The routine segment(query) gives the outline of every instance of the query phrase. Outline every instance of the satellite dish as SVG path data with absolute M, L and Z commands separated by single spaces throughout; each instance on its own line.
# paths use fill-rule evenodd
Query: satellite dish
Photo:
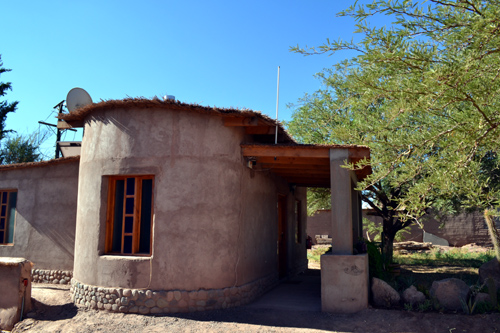
M 84 89 L 80 88 L 73 88 L 68 92 L 66 100 L 67 109 L 71 112 L 77 110 L 77 109 L 93 103 L 91 98 L 90 96 Z

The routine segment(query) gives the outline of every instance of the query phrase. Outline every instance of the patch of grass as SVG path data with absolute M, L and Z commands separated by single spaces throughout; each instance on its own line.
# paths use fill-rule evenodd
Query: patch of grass
M 319 263 L 321 255 L 322 255 L 331 250 L 331 247 L 318 247 L 308 250 L 307 251 L 307 257 L 309 261 Z
M 401 293 L 410 286 L 413 285 L 426 296 L 427 300 L 423 303 L 412 306 L 409 304 L 402 304 L 401 308 L 408 311 L 417 311 L 421 312 L 436 311 L 444 311 L 444 309 L 430 297 L 430 291 L 433 282 L 449 278 L 456 278 L 462 280 L 470 287 L 473 294 L 470 300 L 464 301 L 462 305 L 464 312 L 469 314 L 478 313 L 484 313 L 494 311 L 500 311 L 500 305 L 497 301 L 500 297 L 500 292 L 496 293 L 496 288 L 487 284 L 479 285 L 479 281 L 478 268 L 483 264 L 495 258 L 493 249 L 483 252 L 473 252 L 466 248 L 451 248 L 448 250 L 441 248 L 434 248 L 430 251 L 423 251 L 406 254 L 394 253 L 394 263 L 401 265 L 399 276 L 394 274 L 382 279 L 388 283 L 397 291 Z M 487 303 L 476 303 L 474 296 L 480 292 L 485 292 L 489 294 L 492 301 Z M 489 292 L 490 287 L 493 292 Z
M 493 250 L 489 250 L 486 252 L 477 253 L 469 252 L 460 248 L 457 248 L 444 252 L 439 249 L 433 249 L 429 252 L 414 253 L 402 255 L 396 252 L 394 255 L 394 262 L 400 264 L 409 265 L 440 266 L 454 266 L 478 268 L 486 262 L 494 258 Z
M 425 312 L 429 311 L 433 309 L 433 304 L 431 300 L 430 299 L 426 299 L 423 303 L 419 304 L 418 304 L 417 308 L 419 312 Z
M 435 248 L 430 251 L 424 252 L 417 252 L 403 255 L 396 252 L 394 255 L 394 262 L 402 265 L 401 274 L 395 280 L 390 282 L 400 292 L 406 288 L 410 282 L 428 297 L 433 282 L 449 278 L 457 278 L 463 281 L 470 286 L 477 285 L 479 278 L 478 273 L 478 269 L 481 265 L 494 258 L 494 254 L 492 250 L 485 252 L 470 252 L 465 249 L 457 248 L 453 248 L 446 252 L 439 248 Z

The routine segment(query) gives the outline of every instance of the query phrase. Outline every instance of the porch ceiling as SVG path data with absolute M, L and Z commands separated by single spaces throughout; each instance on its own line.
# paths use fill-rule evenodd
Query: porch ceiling
M 290 183 L 296 184 L 297 186 L 318 187 L 330 188 L 330 149 L 348 149 L 351 162 L 355 163 L 365 158 L 369 159 L 370 155 L 369 148 L 364 146 L 344 145 L 310 145 L 288 144 L 241 144 L 242 154 L 246 158 L 253 169 L 264 171 L 268 170 L 284 178 Z M 371 173 L 371 167 L 366 167 L 355 172 L 359 181 Z

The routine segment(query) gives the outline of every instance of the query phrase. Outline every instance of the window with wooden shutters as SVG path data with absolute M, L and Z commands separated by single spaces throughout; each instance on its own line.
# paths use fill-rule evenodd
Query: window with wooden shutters
M 17 192 L 16 190 L 0 190 L 0 244 L 13 244 L 15 219 L 16 215 Z
M 106 229 L 106 253 L 111 254 L 136 255 L 151 255 L 153 204 L 153 196 L 154 176 L 113 176 L 109 178 L 108 207 Z

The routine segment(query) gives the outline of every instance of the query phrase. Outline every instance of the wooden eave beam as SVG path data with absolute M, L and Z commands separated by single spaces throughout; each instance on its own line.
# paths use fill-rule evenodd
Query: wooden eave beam
M 248 126 L 245 128 L 245 132 L 246 134 L 255 135 L 271 135 L 275 134 L 276 128 L 275 126 Z
M 271 163 L 261 163 L 257 162 L 256 165 L 259 166 L 263 169 L 267 169 L 286 170 L 290 169 L 295 170 L 307 170 L 316 171 L 314 170 L 323 171 L 330 171 L 328 165 L 322 164 L 293 164 Z
M 356 162 L 363 159 L 368 158 L 369 160 L 370 156 L 370 152 L 368 148 L 349 148 L 349 157 L 351 160 L 351 162 Z
M 303 166 L 310 165 L 325 165 L 329 167 L 329 159 L 325 158 L 312 158 L 290 157 L 284 157 L 278 156 L 276 157 L 255 157 L 257 163 L 267 164 L 284 165 L 298 165 L 296 166 L 305 165 Z
M 243 156 L 248 157 L 296 157 L 325 158 L 329 158 L 329 148 L 317 148 L 313 149 L 303 148 L 304 147 L 299 148 L 296 146 L 285 146 L 287 147 L 279 146 L 275 147 L 271 146 L 261 146 L 241 145 L 242 151 Z
M 364 158 L 369 158 L 369 149 L 364 147 L 353 147 L 309 146 L 299 146 L 301 145 L 282 146 L 247 144 L 242 144 L 241 147 L 243 156 L 248 158 L 254 162 L 254 168 L 262 170 L 267 170 L 286 179 L 290 183 L 294 183 L 301 186 L 330 187 L 330 149 L 348 149 L 351 162 L 357 162 Z M 368 166 L 362 169 L 354 172 L 360 180 L 366 177 L 372 171 Z
M 322 187 L 329 188 L 330 186 L 330 180 L 325 178 L 326 179 L 313 179 L 307 178 L 291 177 L 289 178 L 285 178 L 289 184 L 290 183 L 295 184 L 299 186 L 310 187 Z
M 227 117 L 223 119 L 224 123 L 224 126 L 231 127 L 239 127 L 254 126 L 258 126 L 260 122 L 258 118 L 256 117 Z
M 313 147 L 296 145 L 298 146 L 274 146 L 270 145 L 262 146 L 248 144 L 248 145 L 243 144 L 241 145 L 243 156 L 266 157 L 294 157 L 329 158 L 329 153 L 330 149 L 348 149 L 349 153 L 349 157 L 353 160 L 359 160 L 365 158 L 369 158 L 369 148 L 353 147 L 342 147 L 334 148 L 326 146 L 319 146 Z
M 275 174 L 280 175 L 285 178 L 290 179 L 294 178 L 315 179 L 323 179 L 327 180 L 331 178 L 330 177 L 329 173 L 312 173 L 294 172 L 296 173 L 290 172 L 284 172 L 278 171 L 280 172 L 272 172 Z

